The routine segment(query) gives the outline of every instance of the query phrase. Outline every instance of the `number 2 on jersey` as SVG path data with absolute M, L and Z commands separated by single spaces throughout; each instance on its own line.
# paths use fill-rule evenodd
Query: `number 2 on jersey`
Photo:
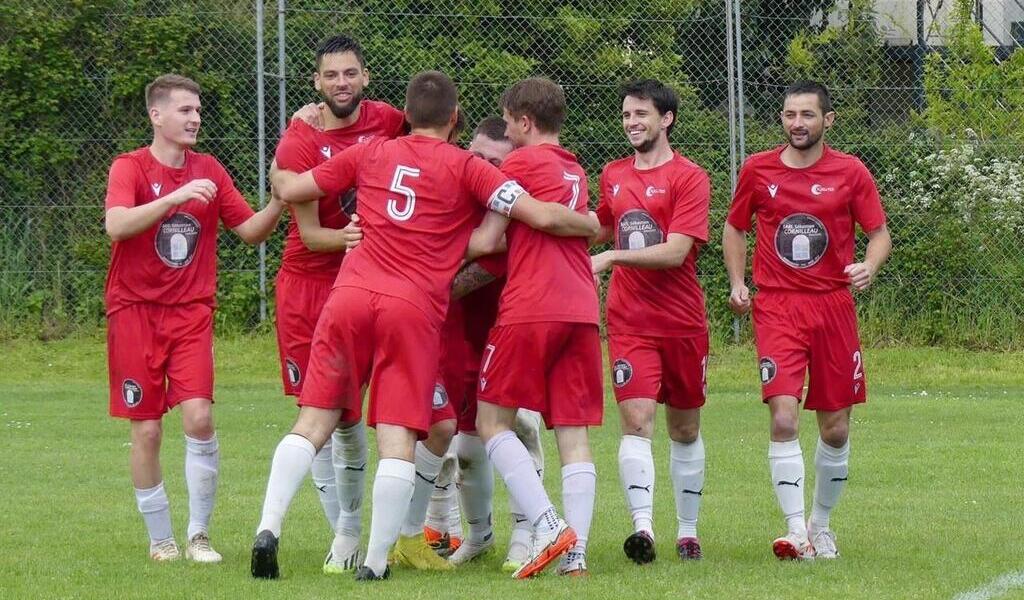
M 563 179 L 571 183 L 572 191 L 572 195 L 568 207 L 574 211 L 577 205 L 580 193 L 580 184 L 581 180 L 580 176 L 567 172 L 563 172 Z
M 393 220 L 400 221 L 406 221 L 411 217 L 414 211 L 416 198 L 415 191 L 402 181 L 405 177 L 418 178 L 420 175 L 420 170 L 415 168 L 398 165 L 395 170 L 390 187 L 391 191 L 403 195 L 405 199 L 404 207 L 400 209 L 398 208 L 401 201 L 393 198 L 387 198 L 387 210 L 388 214 Z

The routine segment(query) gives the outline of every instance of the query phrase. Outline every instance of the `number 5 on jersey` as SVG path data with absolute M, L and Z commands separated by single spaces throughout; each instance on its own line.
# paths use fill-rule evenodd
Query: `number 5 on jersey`
M 414 190 L 402 182 L 405 177 L 416 178 L 420 177 L 420 170 L 415 168 L 399 165 L 397 165 L 390 186 L 390 191 L 400 194 L 405 197 L 404 204 L 400 210 L 399 207 L 403 201 L 392 198 L 387 198 L 387 211 L 389 216 L 396 221 L 406 221 L 411 217 L 414 211 L 416 198 Z

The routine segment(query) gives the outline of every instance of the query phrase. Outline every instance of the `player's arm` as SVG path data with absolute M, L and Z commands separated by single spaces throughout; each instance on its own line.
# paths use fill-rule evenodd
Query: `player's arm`
M 325 195 L 316 182 L 312 174 L 312 170 L 298 173 L 272 165 L 270 175 L 273 194 L 283 202 L 289 204 L 294 204 L 312 201 Z
M 656 270 L 673 268 L 682 265 L 695 242 L 693 237 L 679 233 L 669 233 L 665 242 L 641 249 L 625 250 L 607 250 L 591 257 L 593 274 L 600 273 L 615 265 L 635 268 Z
M 495 275 L 476 262 L 469 263 L 458 272 L 452 284 L 452 299 L 459 299 L 489 284 L 497 279 Z
M 311 202 L 297 203 L 292 206 L 302 243 L 312 252 L 337 252 L 345 250 L 348 241 L 348 237 L 345 231 L 321 226 L 319 218 L 319 204 L 316 200 Z
M 602 224 L 599 228 L 598 233 L 590 239 L 589 243 L 591 246 L 604 244 L 610 242 L 613 237 L 613 230 L 611 226 Z
M 610 242 L 613 238 L 613 228 L 614 220 L 609 199 L 609 190 L 607 180 L 607 172 L 608 166 L 606 165 L 601 174 L 599 180 L 599 185 L 600 197 L 596 212 L 600 225 L 598 233 L 590 238 L 589 243 L 591 246 L 604 244 Z
M 540 201 L 524 191 L 514 203 L 509 213 L 511 218 L 522 222 L 537 230 L 553 235 L 563 237 L 580 237 L 591 238 L 597 235 L 600 229 L 600 224 L 596 215 L 592 212 L 581 214 L 559 203 Z
M 722 241 L 724 260 L 730 283 L 729 307 L 737 314 L 744 314 L 749 312 L 751 305 L 749 289 L 745 282 L 747 244 L 745 231 L 739 229 L 727 222 L 724 227 Z
M 270 200 L 264 208 L 257 212 L 241 223 L 230 229 L 236 234 L 247 244 L 256 245 L 266 240 L 274 231 L 284 208 L 284 204 L 277 198 L 272 195 Z
M 892 247 L 891 236 L 885 224 L 865 234 L 869 240 L 863 262 L 848 265 L 844 271 L 849 277 L 851 285 L 860 292 L 867 289 L 874 280 L 877 273 L 888 258 Z
M 193 199 L 208 203 L 217 195 L 217 185 L 209 179 L 196 179 L 189 182 L 175 191 L 148 203 L 132 207 L 122 206 L 113 206 L 105 211 L 105 228 L 108 235 L 113 241 L 121 241 L 132 238 L 153 226 L 163 218 L 170 209 Z

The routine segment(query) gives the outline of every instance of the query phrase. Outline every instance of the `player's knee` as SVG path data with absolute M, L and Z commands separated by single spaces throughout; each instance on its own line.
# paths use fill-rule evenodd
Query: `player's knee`
M 771 438 L 776 441 L 791 440 L 798 438 L 798 421 L 788 414 L 780 412 L 772 416 Z
M 849 425 L 845 421 L 828 425 L 820 429 L 820 436 L 823 442 L 832 447 L 837 448 L 844 446 L 848 440 L 849 434 Z
M 134 422 L 132 428 L 132 440 L 133 448 L 137 448 L 141 451 L 146 452 L 158 452 L 161 444 L 162 436 L 162 425 L 160 420 L 148 420 Z
M 184 433 L 188 436 L 195 439 L 206 440 L 214 436 L 214 426 L 212 414 L 212 410 L 208 408 L 188 412 L 183 418 L 183 425 Z
M 694 442 L 699 435 L 700 429 L 698 422 L 670 422 L 668 426 L 670 439 L 676 442 L 687 444 Z
M 625 401 L 619 405 L 623 435 L 631 435 L 640 437 L 651 438 L 653 434 L 653 428 L 656 409 L 656 403 L 647 401 Z
M 447 419 L 436 423 L 430 427 L 427 440 L 424 441 L 424 445 L 434 454 L 439 456 L 446 453 L 456 432 L 456 421 L 451 419 Z

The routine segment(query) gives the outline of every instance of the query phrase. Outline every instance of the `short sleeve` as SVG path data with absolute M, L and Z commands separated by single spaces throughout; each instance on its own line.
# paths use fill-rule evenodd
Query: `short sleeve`
M 394 138 L 407 134 L 407 127 L 404 112 L 388 104 L 384 104 L 386 108 L 384 117 L 386 134 L 388 138 Z
M 275 152 L 275 159 L 278 168 L 301 173 L 314 167 L 320 162 L 316 152 L 315 144 L 309 142 L 309 126 L 300 120 L 294 120 L 279 142 Z
M 597 216 L 601 225 L 605 227 L 610 227 L 614 226 L 614 217 L 611 205 L 611 194 L 608 188 L 609 183 L 607 176 L 607 165 L 602 171 L 599 178 L 599 202 L 596 211 Z
M 703 243 L 708 241 L 709 218 L 711 189 L 709 177 L 703 170 L 695 169 L 685 176 L 677 177 L 673 183 L 673 199 L 674 203 L 668 232 L 687 235 Z
M 855 189 L 852 205 L 852 215 L 863 231 L 868 232 L 873 231 L 886 224 L 886 217 L 877 186 L 869 170 L 862 163 L 858 169 L 859 181 Z
M 747 231 L 751 230 L 752 218 L 757 208 L 754 191 L 755 187 L 754 174 L 754 168 L 749 160 L 740 170 L 739 177 L 731 206 L 727 218 L 727 222 L 738 230 Z
M 236 187 L 231 177 L 223 166 L 217 161 L 218 174 L 217 189 L 217 199 L 219 210 L 219 216 L 226 228 L 232 229 L 240 225 L 254 215 L 254 211 Z
M 463 183 L 475 200 L 479 202 L 489 209 L 509 216 L 512 207 L 518 198 L 524 191 L 519 185 L 500 170 L 485 160 L 475 156 L 470 156 L 462 170 L 462 177 Z
M 136 206 L 136 197 L 137 181 L 139 174 L 139 169 L 132 159 L 127 157 L 118 157 L 112 164 L 109 171 L 107 191 L 105 199 L 105 210 L 115 207 L 125 207 L 130 208 Z
M 325 195 L 339 195 L 343 192 L 355 187 L 356 182 L 357 168 L 367 148 L 377 146 L 372 144 L 356 144 L 335 155 L 325 162 L 312 169 L 312 174 L 316 184 Z

